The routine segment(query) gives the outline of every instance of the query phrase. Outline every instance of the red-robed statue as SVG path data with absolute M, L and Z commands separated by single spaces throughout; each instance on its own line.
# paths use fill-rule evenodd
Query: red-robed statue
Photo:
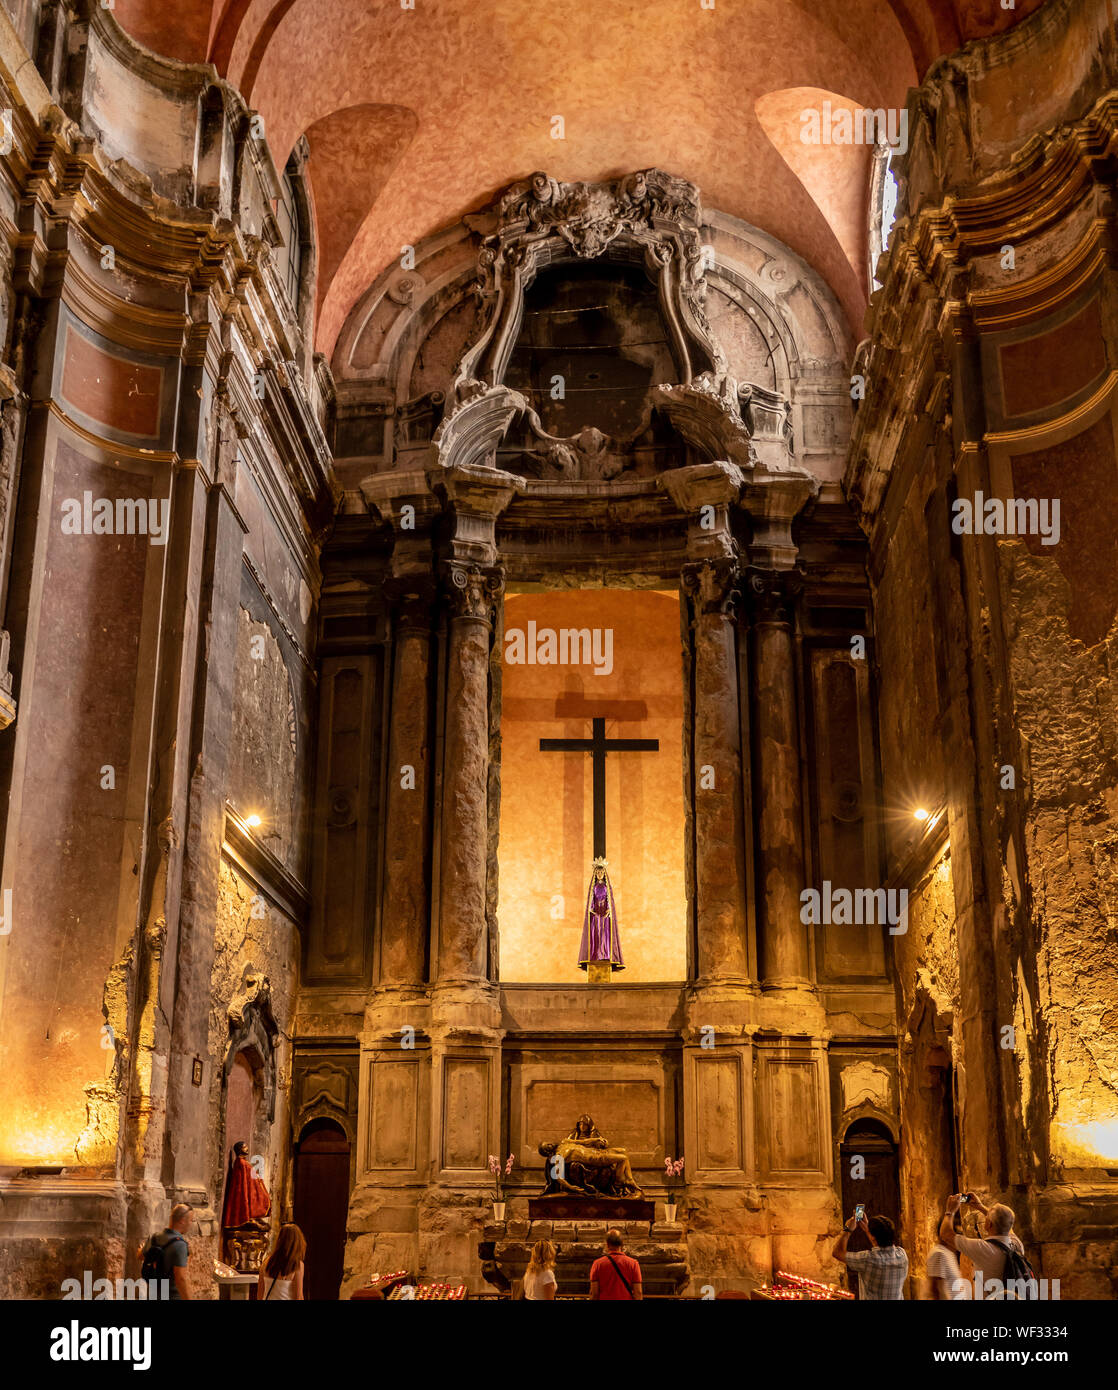
M 222 1229 L 231 1230 L 258 1221 L 269 1213 L 271 1202 L 264 1182 L 256 1177 L 249 1157 L 247 1144 L 243 1141 L 235 1144 L 230 1154 L 230 1163 L 223 1204 Z

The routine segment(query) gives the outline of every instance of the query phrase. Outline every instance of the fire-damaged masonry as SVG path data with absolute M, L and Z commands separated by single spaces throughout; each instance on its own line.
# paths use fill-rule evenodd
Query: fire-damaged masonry
M 749 107 L 760 134 L 786 119 L 785 159 L 803 191 L 835 148 L 896 179 L 898 216 L 875 267 L 856 266 L 812 204 L 797 251 L 723 200 L 733 171 L 674 163 L 681 146 L 601 169 L 505 152 L 464 132 L 444 178 L 428 127 L 390 93 L 400 71 L 429 72 L 419 47 L 358 104 L 298 117 L 276 43 L 309 52 L 323 23 L 310 7 L 188 6 L 177 48 L 163 6 L 5 2 L 0 11 L 0 99 L 13 139 L 0 158 L 0 1297 L 95 1297 L 139 1279 L 142 1246 L 178 1202 L 193 1208 L 188 1276 L 196 1297 L 218 1296 L 215 1261 L 251 1264 L 268 1238 L 229 1210 L 309 1226 L 311 1297 L 346 1297 L 379 1270 L 506 1290 L 540 1235 L 562 1243 L 573 1268 L 605 1226 L 530 1220 L 547 1149 L 589 1113 L 656 1212 L 629 1236 L 651 1292 L 751 1290 L 781 1270 L 836 1283 L 832 1241 L 869 1183 L 922 1271 L 946 1194 L 970 1190 L 1011 1206 L 1038 1279 L 1065 1299 L 1118 1295 L 1118 692 L 1118 553 L 1107 501 L 1117 487 L 1113 150 L 1118 138 L 1118 53 L 1096 0 L 1055 0 L 947 45 L 910 26 L 917 80 L 877 152 L 848 139 L 801 139 L 802 90 Z M 619 907 L 625 974 L 590 983 L 577 955 L 599 833 Z M 65 1318 L 55 1359 L 145 1359 L 135 1337 L 114 1348 Z M 490 1155 L 517 1155 L 495 1209 Z M 382 197 L 383 245 L 356 215 Z M 686 1154 L 680 1214 L 670 1164 Z

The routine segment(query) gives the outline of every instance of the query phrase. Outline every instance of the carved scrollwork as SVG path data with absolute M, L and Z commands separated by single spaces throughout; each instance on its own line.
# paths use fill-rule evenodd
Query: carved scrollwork
M 791 625 L 794 621 L 796 603 L 804 587 L 804 576 L 800 570 L 768 570 L 753 568 L 748 571 L 745 592 L 748 598 L 748 613 L 752 624 L 771 623 Z
M 503 592 L 504 584 L 504 571 L 498 567 L 488 568 L 454 561 L 446 562 L 444 570 L 447 600 L 454 617 L 467 617 L 491 621 L 494 607 Z
M 646 169 L 613 181 L 561 183 L 540 170 L 509 188 L 484 212 L 463 219 L 481 237 L 476 288 L 487 325 L 460 362 L 455 390 L 458 401 L 480 381 L 492 386 L 500 385 L 520 315 L 524 289 L 540 266 L 573 254 L 580 259 L 598 258 L 619 238 L 643 249 L 650 270 L 659 275 L 661 299 L 688 380 L 695 370 L 725 373 L 725 360 L 712 335 L 703 306 L 705 275 L 710 259 L 700 240 L 701 208 L 697 187 L 658 169 Z
M 742 598 L 740 585 L 741 575 L 736 555 L 717 559 L 709 559 L 683 566 L 682 583 L 684 591 L 690 598 L 697 614 L 716 614 L 727 616 L 732 615 Z

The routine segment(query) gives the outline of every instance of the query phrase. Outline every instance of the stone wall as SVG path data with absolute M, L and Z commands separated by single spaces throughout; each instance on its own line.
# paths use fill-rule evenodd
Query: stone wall
M 1099 509 L 1114 481 L 1114 287 L 1102 247 L 1109 234 L 1109 202 L 1088 151 L 1113 137 L 1113 46 L 1100 38 L 1103 7 L 1071 1 L 1046 5 L 1005 39 L 986 40 L 935 66 L 909 106 L 914 125 L 900 210 L 858 366 L 866 375 L 867 397 L 857 416 L 846 482 L 871 539 L 879 636 L 882 757 L 886 802 L 896 808 L 890 871 L 913 892 L 910 932 L 896 950 L 906 1128 L 906 1205 L 917 1233 L 927 1231 L 950 1174 L 940 1088 L 952 1077 L 958 1182 L 1012 1205 L 1041 1272 L 1061 1278 L 1064 1297 L 1113 1297 L 1116 1262 L 1118 1086 L 1111 1019 L 1118 1004 L 1113 945 L 1114 766 L 1108 653 L 1113 647 L 1118 556 Z M 959 501 L 975 504 L 1016 500 L 1036 507 L 1029 534 L 966 531 Z M 1061 503 L 1059 535 L 1041 525 L 1040 500 Z M 920 829 L 904 819 L 918 803 L 940 818 Z M 1011 101 L 1011 91 L 1044 87 L 1041 104 Z
M 307 814 L 318 545 L 335 503 L 325 433 L 330 373 L 315 366 L 303 329 L 314 286 L 293 306 L 277 276 L 276 170 L 240 99 L 207 68 L 165 62 L 136 49 L 103 6 L 59 7 L 39 36 L 34 66 L 5 14 L 0 14 L 0 105 L 12 108 L 12 151 L 3 155 L 0 409 L 0 589 L 6 598 L 0 656 L 2 740 L 4 884 L 15 927 L 0 940 L 1 1174 L 4 1296 L 57 1296 L 63 1276 L 135 1273 L 139 1246 L 179 1199 L 200 1213 L 191 1279 L 208 1294 L 224 1170 L 223 1121 L 228 1071 L 237 1050 L 256 1047 L 262 1092 L 252 1150 L 263 1155 L 279 1214 L 288 1207 L 290 1043 L 309 861 Z M 253 836 L 247 801 L 267 801 L 275 837 Z M 9 521 L 18 458 L 20 504 L 13 531 Z

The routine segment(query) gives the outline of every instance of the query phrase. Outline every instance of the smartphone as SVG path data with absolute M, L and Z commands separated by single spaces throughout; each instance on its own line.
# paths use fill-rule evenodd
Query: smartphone
M 854 1218 L 856 1222 L 862 1222 L 865 1218 L 865 1208 L 864 1204 L 856 1204 L 854 1211 Z
M 969 1201 L 969 1194 L 964 1193 L 960 1195 L 960 1205 L 965 1204 Z

